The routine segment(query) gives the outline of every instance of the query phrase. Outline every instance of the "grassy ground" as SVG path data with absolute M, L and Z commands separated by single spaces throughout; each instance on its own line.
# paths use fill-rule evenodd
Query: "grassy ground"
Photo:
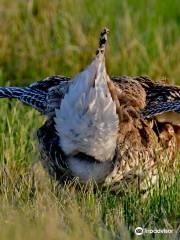
M 24 1 L 20 0 L 0 0 L 0 85 L 24 85 L 43 78 L 47 76 L 56 74 L 72 76 L 81 70 L 93 57 L 98 42 L 97 38 L 102 27 L 107 26 L 111 32 L 108 45 L 107 58 L 108 72 L 112 75 L 148 75 L 154 79 L 163 79 L 180 85 L 180 6 L 178 0 L 152 1 L 136 0 L 106 0 L 102 1 L 82 0 L 51 1 L 35 0 Z M 173 239 L 176 230 L 180 221 L 180 191 L 179 187 L 180 181 L 177 170 L 175 181 L 171 187 L 170 181 L 160 181 L 154 192 L 149 193 L 148 198 L 142 199 L 136 190 L 128 186 L 124 194 L 114 195 L 107 191 L 93 193 L 91 186 L 75 191 L 72 185 L 59 189 L 56 185 L 44 172 L 39 163 L 35 163 L 38 159 L 37 143 L 34 137 L 37 128 L 41 126 L 43 118 L 34 111 L 14 101 L 0 100 L 0 107 L 0 209 L 0 239 L 54 239 L 127 239 L 138 238 L 133 235 L 134 227 L 143 226 L 149 229 L 159 228 L 174 229 L 174 234 L 169 234 L 144 235 L 143 239 Z

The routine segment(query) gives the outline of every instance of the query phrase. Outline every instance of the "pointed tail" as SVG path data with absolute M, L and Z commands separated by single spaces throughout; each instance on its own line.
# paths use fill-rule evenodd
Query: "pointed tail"
M 0 87 L 0 98 L 8 98 L 12 99 L 13 98 L 17 99 L 22 102 L 33 107 L 34 108 L 43 113 L 46 111 L 47 104 L 46 101 L 46 93 L 42 91 L 38 90 L 35 90 L 29 87 L 22 88 L 18 87 Z

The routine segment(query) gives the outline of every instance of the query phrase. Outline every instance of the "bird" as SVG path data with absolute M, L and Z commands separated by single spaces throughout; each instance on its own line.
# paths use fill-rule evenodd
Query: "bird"
M 136 183 L 143 191 L 148 188 L 149 184 L 157 181 L 158 175 L 159 163 L 164 172 L 177 166 L 177 156 L 180 145 L 180 87 L 152 81 L 149 77 L 145 76 L 109 76 L 106 69 L 105 58 L 105 48 L 109 32 L 108 28 L 104 28 L 100 33 L 99 46 L 93 59 L 89 65 L 81 72 L 72 78 L 64 76 L 50 76 L 43 80 L 35 82 L 26 87 L 0 87 L 0 98 L 14 98 L 34 108 L 47 118 L 45 122 L 37 131 L 37 138 L 39 143 L 40 159 L 43 166 L 46 171 L 61 184 L 77 179 L 81 184 L 85 184 L 94 180 L 97 184 L 105 186 L 114 186 L 124 182 L 130 184 Z

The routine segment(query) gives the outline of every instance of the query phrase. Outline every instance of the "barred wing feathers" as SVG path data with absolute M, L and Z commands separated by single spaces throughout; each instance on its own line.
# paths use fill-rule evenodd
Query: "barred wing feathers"
M 122 76 L 124 77 L 112 77 L 113 80 L 117 85 L 120 89 L 127 89 L 129 85 L 130 86 L 129 93 L 130 95 L 134 95 L 136 91 L 137 91 L 139 87 L 137 83 L 139 83 L 141 87 L 145 90 L 146 95 L 146 99 L 145 106 L 141 109 L 140 114 L 141 112 L 141 117 L 145 119 L 148 118 L 156 118 L 158 121 L 163 122 L 167 122 L 172 123 L 176 125 L 180 125 L 180 87 L 166 84 L 156 83 L 147 77 L 142 76 L 132 77 Z M 144 93 L 141 91 L 140 93 L 139 91 L 139 95 L 140 96 L 136 95 L 136 98 L 140 101 Z M 136 87 L 131 86 L 133 81 L 136 82 Z
M 110 77 L 120 91 L 124 91 L 127 98 L 133 95 L 135 100 L 138 100 L 139 107 L 141 114 L 142 118 L 157 118 L 161 116 L 160 118 L 167 122 L 172 122 L 172 118 L 176 117 L 175 118 L 176 125 L 178 119 L 180 125 L 180 87 L 165 84 L 155 83 L 147 77 L 143 76 L 132 77 L 123 76 L 119 77 Z M 43 80 L 39 81 L 32 84 L 28 87 L 20 88 L 22 87 L 0 87 L 0 98 L 15 98 L 26 104 L 31 106 L 39 111 L 43 114 L 48 115 L 54 114 L 55 109 L 60 107 L 61 100 L 64 96 L 68 89 L 71 83 L 71 79 L 69 77 L 59 76 L 51 76 Z M 144 103 L 144 92 L 146 95 L 146 100 Z M 163 116 L 164 112 L 166 114 Z
M 11 98 L 9 99 L 15 98 L 26 104 L 31 106 L 41 112 L 44 112 L 46 108 L 46 93 L 45 95 L 42 91 L 34 90 L 28 87 L 23 88 L 17 87 L 0 87 L 0 98 Z
M 48 115 L 54 114 L 55 107 L 56 108 L 60 106 L 61 98 L 63 97 L 67 90 L 70 82 L 70 78 L 57 76 L 52 76 L 40 81 L 36 82 L 32 84 L 28 87 L 0 87 L 0 98 L 10 98 L 10 99 L 14 98 L 26 104 L 31 106 L 43 114 Z

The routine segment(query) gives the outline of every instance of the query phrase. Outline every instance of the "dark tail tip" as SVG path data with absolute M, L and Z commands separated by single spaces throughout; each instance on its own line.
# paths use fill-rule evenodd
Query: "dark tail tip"
M 100 52 L 103 54 L 105 51 L 105 46 L 109 32 L 109 29 L 108 28 L 104 28 L 101 32 L 100 34 L 99 43 L 99 47 L 96 51 L 96 55 Z

